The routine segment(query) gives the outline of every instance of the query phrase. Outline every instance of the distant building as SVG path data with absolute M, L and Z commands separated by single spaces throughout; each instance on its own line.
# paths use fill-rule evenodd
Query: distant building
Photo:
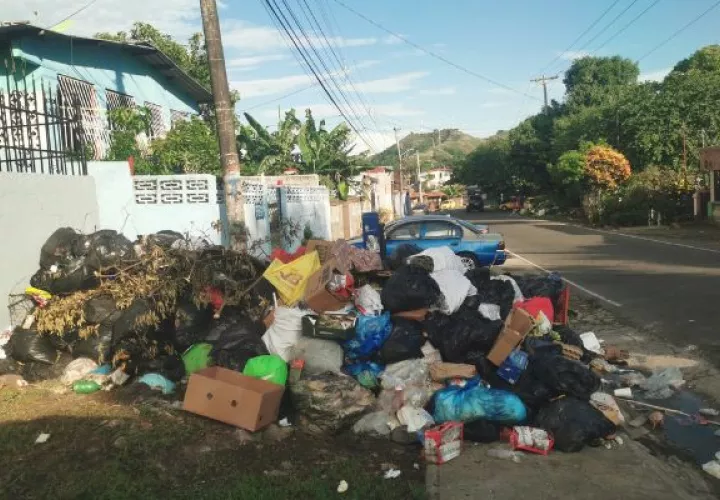
M 420 178 L 421 182 L 426 183 L 426 186 L 431 189 L 436 189 L 442 186 L 452 178 L 452 168 L 448 167 L 436 167 L 420 174 Z

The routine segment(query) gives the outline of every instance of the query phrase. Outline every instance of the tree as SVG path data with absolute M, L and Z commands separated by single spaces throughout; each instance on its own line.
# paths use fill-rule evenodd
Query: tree
M 621 184 L 629 179 L 631 172 L 630 163 L 621 153 L 606 145 L 596 145 L 588 148 L 585 154 L 585 175 L 593 188 L 600 190 L 612 190 L 617 188 Z
M 565 74 L 564 83 L 566 87 L 567 101 L 571 107 L 586 106 L 592 106 L 606 102 L 609 96 L 616 95 L 620 88 L 636 84 L 639 74 L 639 67 L 634 61 L 617 56 L 612 57 L 585 57 L 575 60 Z
M 554 183 L 559 187 L 568 187 L 582 182 L 585 178 L 586 154 L 577 150 L 570 150 L 561 155 L 557 162 L 548 166 L 549 172 Z
M 238 147 L 243 153 L 243 158 L 245 173 L 249 171 L 271 175 L 279 175 L 287 168 L 295 164 L 292 154 L 301 125 L 300 120 L 295 115 L 295 110 L 291 110 L 285 113 L 284 119 L 279 122 L 276 132 L 271 133 L 254 118 L 246 112 L 244 116 L 249 125 L 241 125 L 237 139 Z
M 148 42 L 168 56 L 174 63 L 208 89 L 211 87 L 209 68 L 203 35 L 199 33 L 194 34 L 189 38 L 188 48 L 174 40 L 170 35 L 163 33 L 149 23 L 135 22 L 129 33 L 122 31 L 114 33 L 98 33 L 94 36 L 99 39 L 123 42 Z
M 517 175 L 513 170 L 510 160 L 510 142 L 506 134 L 501 136 L 496 136 L 488 139 L 477 147 L 453 173 L 453 182 L 458 182 L 468 185 L 478 185 L 484 192 L 495 194 L 514 192 L 520 186 L 515 185 Z
M 165 137 L 152 141 L 150 146 L 151 152 L 147 167 L 137 172 L 157 175 L 168 174 L 205 174 L 222 175 L 222 170 L 220 160 L 219 146 L 215 132 L 204 120 L 193 116 L 189 121 L 178 121 Z
M 707 72 L 720 72 L 720 45 L 709 45 L 698 50 L 691 56 L 683 60 L 676 64 L 671 73 L 687 73 L 692 71 Z

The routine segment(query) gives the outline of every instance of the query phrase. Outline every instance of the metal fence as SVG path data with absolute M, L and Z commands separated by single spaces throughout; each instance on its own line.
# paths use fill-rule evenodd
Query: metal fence
M 29 86 L 25 79 L 18 81 L 8 76 L 6 88 L 0 91 L 0 172 L 31 173 L 38 173 L 64 175 L 87 175 L 87 167 L 86 156 L 88 151 L 83 130 L 79 105 L 76 99 L 70 102 L 71 96 L 65 96 L 60 92 L 54 92 L 50 86 L 43 84 L 38 88 L 33 81 Z

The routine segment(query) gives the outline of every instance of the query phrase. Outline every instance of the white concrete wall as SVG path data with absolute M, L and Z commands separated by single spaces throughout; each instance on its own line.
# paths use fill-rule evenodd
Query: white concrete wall
M 135 199 L 132 181 L 132 176 L 127 162 L 95 162 L 88 162 L 88 173 L 95 181 L 99 212 L 99 223 L 100 229 L 113 229 L 123 233 L 129 240 L 135 240 L 138 234 L 136 230 L 134 217 Z
M 8 295 L 22 292 L 29 284 L 30 277 L 38 270 L 40 249 L 48 237 L 59 227 L 71 227 L 82 232 L 93 232 L 99 226 L 99 212 L 95 190 L 95 183 L 93 177 L 56 175 L 0 173 L 0 233 L 2 240 L 0 247 L 0 331 L 11 325 L 8 307 Z
M 300 233 L 289 246 L 288 250 L 293 250 L 299 246 L 303 237 L 304 227 L 309 226 L 313 233 L 313 239 L 331 239 L 331 216 L 328 189 L 323 187 L 289 187 L 280 187 L 280 204 L 283 218 L 289 219 L 295 224 L 299 225 Z

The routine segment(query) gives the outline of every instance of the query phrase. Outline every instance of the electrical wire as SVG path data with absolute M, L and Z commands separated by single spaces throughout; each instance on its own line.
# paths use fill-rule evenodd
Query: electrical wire
M 469 75 L 475 77 L 493 85 L 525 96 L 523 92 L 483 75 L 471 70 L 440 55 L 422 46 L 387 28 L 356 10 L 345 3 L 341 0 L 333 0 L 339 5 L 345 9 L 381 30 L 428 55 Z M 541 100 L 540 98 L 530 95 L 526 96 L 536 100 Z
M 549 63 L 542 69 L 537 73 L 543 73 L 564 56 L 587 34 L 620 2 L 620 0 L 615 0 L 608 8 L 603 11 L 601 15 L 592 22 L 589 27 L 584 30 L 566 49 L 559 54 Z
M 638 0 L 634 0 L 604 27 L 604 28 L 578 49 L 578 52 L 581 52 L 585 49 L 590 45 L 615 24 L 616 20 L 617 21 L 638 2 Z
M 263 0 L 264 4 L 268 8 L 272 18 L 278 22 L 307 67 L 319 84 L 331 103 L 338 111 L 357 135 L 368 147 L 372 147 L 370 143 L 366 140 L 352 121 L 351 121 L 337 101 L 334 95 L 330 91 L 316 69 L 316 66 L 310 61 L 309 57 L 296 34 L 288 22 L 286 25 L 287 19 L 282 12 L 278 12 L 279 7 L 274 0 Z
M 50 25 L 47 29 L 51 29 L 51 28 L 60 24 L 74 17 L 78 14 L 82 12 L 97 2 L 99 0 L 90 0 L 90 1 L 78 9 L 59 21 Z
M 597 53 L 601 49 L 625 31 L 642 17 L 650 10 L 658 4 L 662 0 L 656 0 L 651 4 L 628 23 L 619 30 L 602 44 L 593 50 L 593 53 Z
M 638 63 L 646 58 L 671 41 L 704 17 L 719 6 L 720 6 L 720 0 L 712 5 L 698 16 L 682 27 L 676 31 L 666 39 L 659 44 L 654 47 L 637 60 Z
M 350 111 L 358 121 L 363 131 L 368 131 L 368 128 L 364 122 L 362 116 L 357 110 L 335 78 L 334 72 L 328 66 L 326 62 L 315 46 L 292 9 L 288 4 L 286 0 L 281 0 L 302 36 L 306 43 L 312 51 L 320 65 L 322 66 L 331 82 L 335 87 L 334 92 L 340 96 Z M 274 2 L 277 8 L 277 2 L 273 0 L 273 4 Z M 377 147 L 374 143 L 372 147 Z M 339 70 L 342 74 L 343 69 Z M 366 138 L 362 139 L 367 142 Z M 286 22 L 288 21 L 284 15 Z M 283 15 L 282 10 L 280 15 Z M 302 44 L 301 39 L 298 39 Z

